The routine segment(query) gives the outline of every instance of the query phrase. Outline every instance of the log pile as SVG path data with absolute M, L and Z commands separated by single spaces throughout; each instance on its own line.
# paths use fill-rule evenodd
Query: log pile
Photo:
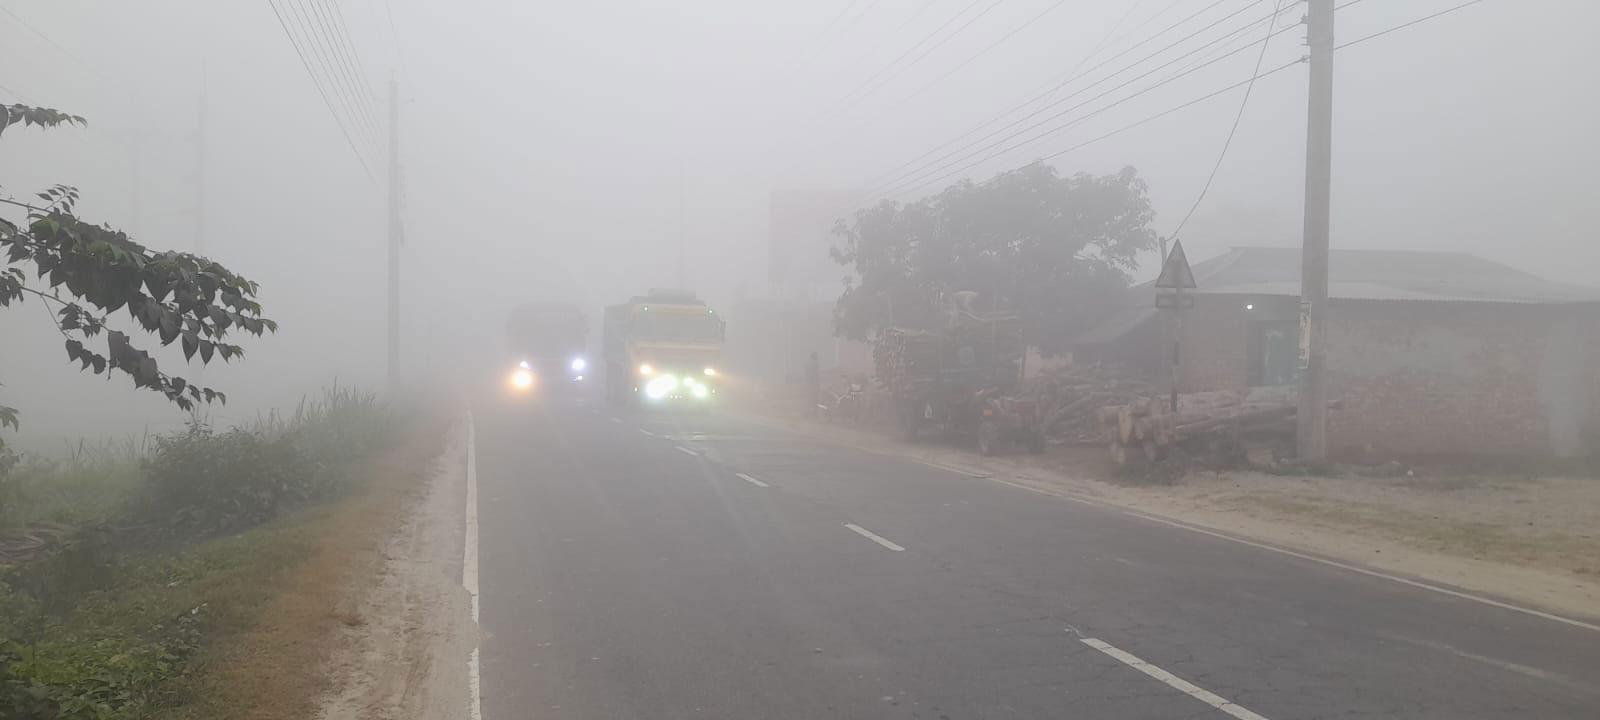
M 1237 460 L 1250 446 L 1280 448 L 1293 437 L 1296 408 L 1295 389 L 1291 386 L 1255 388 L 1248 392 L 1224 391 L 1192 393 L 1179 395 L 1177 409 L 1173 412 L 1168 397 L 1140 396 L 1126 403 L 1105 405 L 1097 409 L 1096 416 L 1113 459 L 1120 466 L 1160 461 L 1179 448 L 1218 464 Z
M 1106 442 L 1098 414 L 1101 407 L 1114 404 L 1126 404 L 1137 398 L 1156 394 L 1155 386 L 1116 367 L 1095 365 L 1075 367 L 1043 373 L 1024 382 L 1020 394 L 1038 402 L 1044 419 L 1044 434 L 1053 445 L 1099 445 Z

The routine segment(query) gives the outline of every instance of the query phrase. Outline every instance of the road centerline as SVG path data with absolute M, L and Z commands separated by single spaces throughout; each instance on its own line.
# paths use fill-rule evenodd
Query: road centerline
M 679 451 L 685 453 L 692 456 L 698 457 L 699 453 L 692 449 L 682 446 L 673 446 Z
M 1267 718 L 1187 681 L 1165 670 L 1111 645 L 1095 638 L 1080 638 L 1081 642 L 1137 670 L 1240 720 L 1267 720 Z
M 856 524 L 850 523 L 844 523 L 844 526 L 856 533 L 890 550 L 897 552 L 904 552 L 905 548 Z

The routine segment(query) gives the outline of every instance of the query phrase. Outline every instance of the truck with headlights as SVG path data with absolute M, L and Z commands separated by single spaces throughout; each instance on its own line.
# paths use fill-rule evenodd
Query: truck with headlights
M 689 290 L 651 289 L 647 294 L 605 309 L 602 336 L 607 401 L 616 406 L 682 404 L 700 406 L 714 402 L 723 382 L 720 366 L 726 325 L 716 312 Z
M 583 313 L 575 306 L 562 302 L 538 302 L 525 304 L 512 308 L 507 321 L 507 353 L 511 364 L 509 382 L 514 391 L 527 393 L 542 389 L 548 393 L 580 388 L 590 376 L 587 343 L 588 323 Z

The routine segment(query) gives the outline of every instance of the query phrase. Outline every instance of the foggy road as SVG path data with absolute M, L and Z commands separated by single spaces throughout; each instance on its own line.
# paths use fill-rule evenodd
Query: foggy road
M 1088 505 L 962 476 L 906 460 L 828 444 L 725 414 L 615 414 L 595 404 L 567 402 L 476 408 L 476 460 L 480 519 L 483 717 L 514 718 L 1312 718 L 1358 716 L 1425 718 L 1593 718 L 1600 707 L 1600 633 L 1186 531 Z

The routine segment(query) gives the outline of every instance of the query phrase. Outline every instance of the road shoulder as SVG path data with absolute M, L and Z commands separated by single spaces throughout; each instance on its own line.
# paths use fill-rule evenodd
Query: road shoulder
M 318 716 L 327 720 L 348 720 L 376 718 L 417 718 L 464 719 L 469 717 L 468 661 L 479 635 L 471 612 L 471 598 L 461 581 L 465 534 L 466 480 L 469 428 L 458 422 L 428 478 L 425 490 L 412 501 L 399 525 L 383 543 L 379 571 L 368 577 L 354 579 L 355 616 L 363 622 L 346 624 L 337 643 L 339 649 L 329 665 L 331 692 L 324 698 Z

